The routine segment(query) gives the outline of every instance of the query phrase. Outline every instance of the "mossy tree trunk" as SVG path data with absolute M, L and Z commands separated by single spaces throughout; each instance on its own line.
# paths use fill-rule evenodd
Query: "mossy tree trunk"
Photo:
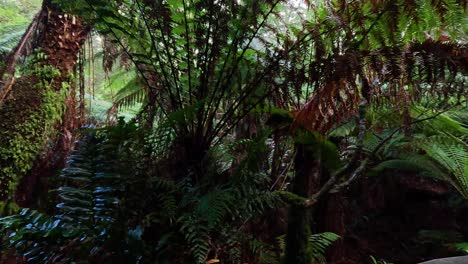
M 78 60 L 78 56 L 82 45 L 86 39 L 89 32 L 90 28 L 82 23 L 77 17 L 64 13 L 49 0 L 44 0 L 42 8 L 46 15 L 43 18 L 43 31 L 38 46 L 46 56 L 42 64 L 52 66 L 61 73 L 52 80 L 50 88 L 58 92 L 64 89 L 70 89 L 63 103 L 64 109 L 61 122 L 56 123 L 55 128 L 59 132 L 54 145 L 51 149 L 46 150 L 46 157 L 50 160 L 37 163 L 41 165 L 34 167 L 32 172 L 24 178 L 16 193 L 16 200 L 23 205 L 27 205 L 36 200 L 34 196 L 38 194 L 38 186 L 42 189 L 38 183 L 40 177 L 47 172 L 51 173 L 54 168 L 64 165 L 65 159 L 73 144 L 73 136 L 74 132 L 80 125 L 80 114 L 78 113 L 76 87 L 76 76 L 73 76 Z
M 308 239 L 311 234 L 311 210 L 299 205 L 291 205 L 288 218 L 288 229 L 286 239 L 286 247 L 285 264 L 311 264 L 311 257 L 309 253 L 308 246 L 309 246 Z M 308 197 L 317 187 L 319 171 L 318 170 L 318 162 L 315 158 L 311 150 L 309 145 L 296 144 L 295 171 L 295 177 L 292 183 L 292 192 L 302 197 Z
M 74 82 L 73 73 L 81 47 L 89 32 L 89 27 L 81 23 L 78 18 L 64 13 L 53 5 L 50 0 L 45 0 L 40 15 L 36 34 L 33 34 L 28 42 L 33 43 L 45 55 L 39 64 L 31 67 L 52 66 L 59 73 L 53 76 L 47 76 L 36 69 L 34 75 L 21 77 L 12 87 L 12 99 L 20 92 L 26 92 L 38 98 L 37 106 L 15 111 L 11 108 L 0 109 L 0 116 L 15 115 L 13 116 L 24 115 L 23 119 L 14 121 L 9 127 L 9 131 L 2 131 L 3 138 L 0 142 L 0 184 L 3 191 L 0 195 L 0 201 L 5 200 L 13 201 L 23 206 L 29 206 L 35 199 L 40 177 L 51 174 L 51 168 L 62 165 L 73 141 L 73 132 L 78 126 L 78 117 L 76 103 L 76 94 L 73 86 Z M 18 104 L 6 99 L 4 105 L 13 105 Z M 18 146 L 17 154 L 11 151 L 11 146 Z M 38 83 L 31 83 L 30 80 L 36 80 Z M 20 80 L 25 78 L 29 82 L 24 82 Z M 26 83 L 28 87 L 20 87 Z M 20 133 L 20 137 L 14 136 Z M 18 142 L 19 137 L 22 141 Z

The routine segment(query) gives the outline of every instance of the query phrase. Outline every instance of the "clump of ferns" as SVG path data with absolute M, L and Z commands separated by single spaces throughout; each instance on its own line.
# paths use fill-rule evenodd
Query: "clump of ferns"
M 466 141 L 468 131 L 462 117 L 449 113 L 451 112 L 429 110 L 419 105 L 412 107 L 411 111 L 413 123 L 410 134 L 405 133 L 395 124 L 391 127 L 386 128 L 379 132 L 374 129 L 367 134 L 364 141 L 364 150 L 373 154 L 374 166 L 370 171 L 370 175 L 377 175 L 386 170 L 395 170 L 415 172 L 422 176 L 426 176 L 433 179 L 447 181 L 464 197 L 468 197 L 468 184 L 467 171 L 468 149 Z M 382 143 L 382 139 L 392 136 L 385 142 L 384 146 L 374 153 L 373 150 Z M 418 120 L 424 120 L 419 123 Z
M 280 202 L 278 195 L 269 191 L 270 178 L 252 162 L 265 147 L 265 139 L 243 141 L 248 145 L 246 158 L 236 166 L 237 170 L 223 183 L 212 184 L 213 177 L 218 177 L 221 170 L 214 170 L 213 175 L 200 184 L 192 184 L 190 176 L 178 182 L 158 176 L 149 176 L 142 171 L 146 168 L 141 161 L 132 163 L 132 157 L 145 156 L 144 149 L 133 138 L 141 136 L 134 124 L 125 124 L 122 119 L 118 126 L 99 130 L 80 143 L 70 159 L 69 166 L 61 174 L 62 184 L 57 193 L 60 201 L 57 206 L 57 211 L 52 217 L 30 210 L 23 211 L 20 215 L 2 219 L 0 223 L 8 232 L 10 247 L 16 247 L 18 254 L 25 256 L 32 263 L 38 260 L 45 262 L 52 261 L 59 263 L 88 260 L 92 263 L 101 263 L 118 259 L 125 259 L 126 263 L 137 263 L 156 258 L 160 263 L 183 262 L 205 263 L 206 260 L 219 258 L 225 263 L 237 263 L 247 260 L 257 263 L 274 263 L 276 251 L 265 241 L 254 239 L 247 227 L 252 224 L 269 209 L 277 207 Z
M 233 238 L 238 237 L 243 233 L 242 227 L 264 213 L 268 208 L 272 208 L 280 201 L 275 195 L 259 188 L 265 177 L 251 174 L 241 179 L 234 179 L 225 184 L 203 193 L 203 186 L 194 186 L 188 178 L 177 184 L 171 181 L 158 178 L 153 179 L 153 187 L 157 188 L 157 203 L 161 208 L 156 209 L 153 214 L 147 216 L 149 226 L 156 223 L 163 230 L 169 230 L 161 235 L 158 244 L 163 252 L 163 243 L 167 247 L 174 247 L 174 244 L 180 244 L 183 249 L 187 245 L 186 252 L 191 252 L 193 259 L 195 263 L 204 263 L 210 257 L 225 255 L 226 259 L 233 258 L 241 252 L 241 247 L 245 246 L 245 241 L 233 241 Z M 174 240 L 168 240 L 169 236 Z M 182 236 L 184 241 L 179 240 Z
M 239 263 L 237 260 L 252 256 L 271 255 L 267 249 L 261 253 L 250 250 L 248 246 L 251 239 L 250 235 L 246 227 L 269 209 L 277 207 L 280 202 L 279 196 L 269 191 L 270 180 L 267 174 L 249 167 L 253 164 L 250 160 L 256 157 L 255 153 L 265 144 L 263 139 L 259 140 L 246 140 L 242 143 L 249 143 L 247 157 L 236 166 L 236 170 L 226 181 L 219 183 L 219 177 L 225 177 L 228 170 L 226 165 L 230 160 L 216 160 L 220 156 L 216 154 L 210 155 L 213 166 L 208 169 L 208 174 L 200 184 L 194 184 L 189 176 L 178 182 L 157 176 L 151 178 L 152 192 L 157 206 L 144 218 L 149 229 L 168 230 L 160 234 L 155 254 L 163 258 L 167 258 L 171 250 L 177 252 L 180 258 L 181 252 L 190 252 L 191 256 L 184 256 L 196 263 L 205 263 L 208 259 L 219 258 L 225 263 Z M 214 150 L 224 152 L 231 147 L 221 150 Z M 179 248 L 178 252 L 174 248 Z
M 132 225 L 130 221 L 138 212 L 139 207 L 132 208 L 130 202 L 132 198 L 142 194 L 128 187 L 137 182 L 135 178 L 129 177 L 131 169 L 124 160 L 129 158 L 124 155 L 134 145 L 129 138 L 137 131 L 134 124 L 124 124 L 122 119 L 119 126 L 91 131 L 84 139 L 78 142 L 75 150 L 69 158 L 68 165 L 59 175 L 60 183 L 56 191 L 58 201 L 55 212 L 50 216 L 26 208 L 18 215 L 7 217 L 0 220 L 0 225 L 8 238 L 9 248 L 15 248 L 17 254 L 25 258 L 28 263 L 65 263 L 87 260 L 91 263 L 101 263 L 119 259 L 123 259 L 128 263 L 137 263 L 143 256 L 144 244 L 141 238 L 143 230 L 137 225 Z

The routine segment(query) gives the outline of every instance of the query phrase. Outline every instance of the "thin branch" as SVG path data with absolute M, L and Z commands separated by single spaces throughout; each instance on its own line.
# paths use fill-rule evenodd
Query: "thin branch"
M 284 169 L 277 177 L 277 178 L 270 188 L 270 191 L 272 191 L 278 183 L 281 178 L 287 173 L 293 164 L 296 156 L 297 155 L 297 151 L 296 150 L 292 156 L 290 161 Z M 281 185 L 280 189 L 282 189 L 282 185 L 283 187 L 286 180 L 286 177 L 284 177 L 284 180 L 282 184 Z
M 326 183 L 322 187 L 320 190 L 309 198 L 305 200 L 304 205 L 305 207 L 309 207 L 313 205 L 324 195 L 330 191 L 338 180 L 352 168 L 357 161 L 361 155 L 362 151 L 364 138 L 366 130 L 366 124 L 365 115 L 367 104 L 366 100 L 364 98 L 361 103 L 358 118 L 357 116 L 359 127 L 357 149 L 353 155 L 352 160 L 332 175 Z
M 352 161 L 335 173 L 322 187 L 318 192 L 314 194 L 309 198 L 304 201 L 304 207 L 310 207 L 317 203 L 320 198 L 327 193 L 335 193 L 340 191 L 351 184 L 351 183 L 361 175 L 370 161 L 371 157 L 375 155 L 395 134 L 404 128 L 404 126 L 399 126 L 401 127 L 396 128 L 380 142 L 368 156 L 360 164 L 351 174 L 351 176 L 344 182 L 340 184 L 336 184 L 340 177 L 344 175 L 351 166 Z M 429 117 L 424 118 L 415 120 L 411 123 L 411 125 L 433 119 L 444 113 L 449 110 L 446 109 Z

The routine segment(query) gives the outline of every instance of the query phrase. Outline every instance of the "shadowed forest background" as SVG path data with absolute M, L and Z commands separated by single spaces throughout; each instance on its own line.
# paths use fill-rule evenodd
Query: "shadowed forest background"
M 146 263 L 353 264 L 418 263 L 430 259 L 468 255 L 468 96 L 467 2 L 463 0 L 225 0 L 0 0 L 0 263 Z

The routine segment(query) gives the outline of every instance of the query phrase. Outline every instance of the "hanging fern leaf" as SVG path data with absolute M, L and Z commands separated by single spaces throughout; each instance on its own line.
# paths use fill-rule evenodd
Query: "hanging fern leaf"
M 135 76 L 123 86 L 115 96 L 114 104 L 116 104 L 119 109 L 126 109 L 134 107 L 138 103 L 143 103 L 146 101 L 147 91 L 139 76 Z

